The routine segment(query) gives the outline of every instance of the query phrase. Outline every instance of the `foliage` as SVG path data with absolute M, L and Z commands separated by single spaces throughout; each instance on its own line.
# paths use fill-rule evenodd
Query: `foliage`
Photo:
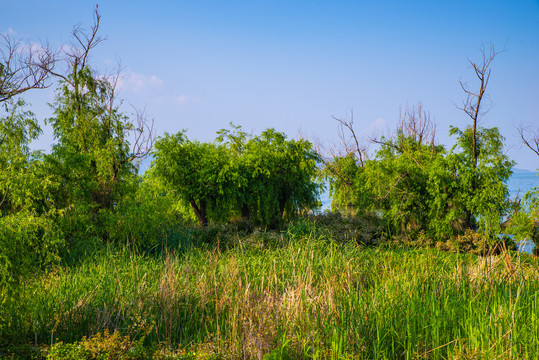
M 206 226 L 209 220 L 219 221 L 228 220 L 239 214 L 245 219 L 255 223 L 273 226 L 278 225 L 285 216 L 291 216 L 316 205 L 319 187 L 314 180 L 317 170 L 316 166 L 318 158 L 310 143 L 304 140 L 287 140 L 285 135 L 270 128 L 258 136 L 249 139 L 238 127 L 235 131 L 221 130 L 215 143 L 203 143 L 189 140 L 182 131 L 174 135 L 166 134 L 156 142 L 152 167 L 149 171 L 152 177 L 159 179 L 183 201 L 191 206 L 201 226 Z
M 451 135 L 457 135 L 457 142 L 449 158 L 449 165 L 454 172 L 454 177 L 458 186 L 455 198 L 455 205 L 464 211 L 463 218 L 465 227 L 477 228 L 491 238 L 500 232 L 500 223 L 509 206 L 507 199 L 509 194 L 506 182 L 511 175 L 514 162 L 510 161 L 503 148 L 503 139 L 497 128 L 486 129 L 482 128 L 477 128 L 475 144 L 477 155 L 473 156 L 472 128 L 468 127 L 463 131 L 453 127 L 449 130 Z M 473 166 L 474 157 L 478 163 Z M 460 149 L 457 153 L 457 145 Z
M 147 351 L 143 348 L 141 343 L 132 341 L 129 336 L 123 337 L 120 333 L 115 332 L 111 335 L 107 329 L 103 333 L 99 333 L 89 339 L 83 338 L 78 344 L 65 344 L 61 342 L 54 344 L 48 352 L 47 359 L 54 360 L 90 360 L 94 359 L 99 360 L 142 360 L 148 358 Z
M 111 85 L 104 79 L 97 79 L 88 68 L 76 69 L 70 77 L 70 84 L 64 83 L 57 95 L 54 107 L 55 117 L 50 119 L 58 143 L 54 145 L 52 153 L 46 157 L 49 172 L 53 175 L 56 188 L 53 194 L 55 205 L 61 213 L 60 223 L 70 238 L 106 236 L 106 226 L 107 218 L 123 195 L 128 192 L 128 186 L 133 183 L 134 168 L 129 160 L 129 155 L 125 137 L 125 117 L 119 113 L 117 108 L 108 108 L 105 103 L 112 93 Z
M 381 213 L 392 235 L 417 240 L 420 236 L 444 242 L 463 234 L 466 229 L 479 230 L 485 237 L 484 247 L 494 247 L 495 235 L 501 230 L 499 225 L 508 207 L 507 197 L 508 193 L 506 182 L 511 174 L 513 164 L 503 152 L 503 139 L 496 128 L 488 129 L 478 128 L 476 136 L 477 165 L 472 167 L 471 144 L 471 128 L 461 131 L 453 127 L 450 134 L 457 135 L 457 143 L 449 153 L 442 146 L 424 142 L 415 133 L 408 131 L 409 127 L 401 125 L 393 137 L 383 137 L 377 141 L 380 145 L 374 159 L 365 161 L 362 166 L 353 155 L 349 154 L 334 159 L 326 165 L 324 171 L 330 179 L 330 188 L 333 196 L 332 205 L 335 210 L 355 207 L 355 212 L 372 211 Z
M 353 154 L 349 154 L 341 157 L 335 157 L 330 163 L 326 163 L 322 171 L 322 177 L 329 182 L 329 194 L 332 200 L 331 206 L 333 211 L 338 211 L 351 214 L 360 213 L 369 207 L 369 194 L 363 177 L 365 168 L 360 164 L 359 160 Z
M 58 255 L 58 251 L 63 243 L 63 235 L 56 225 L 51 219 L 44 216 L 38 216 L 26 211 L 15 214 L 0 217 L 0 303 L 4 302 L 13 283 L 33 274 L 43 266 L 56 263 L 59 259 Z M 3 316 L 0 311 L 0 318 Z
M 514 209 L 508 222 L 508 226 L 506 232 L 515 236 L 519 240 L 529 239 L 535 243 L 536 249 L 539 248 L 539 188 L 530 189 L 517 204 L 515 209 Z
M 40 153 L 29 150 L 29 144 L 41 134 L 41 130 L 33 113 L 22 110 L 25 104 L 22 99 L 15 100 L 11 99 L 2 104 L 5 116 L 0 118 L 0 216 L 14 213 L 26 209 L 32 209 L 35 205 L 36 199 L 44 189 L 40 188 L 40 181 L 34 173 L 40 159 Z
M 143 250 L 147 250 L 167 241 L 170 236 L 181 231 L 187 222 L 188 216 L 187 210 L 181 207 L 181 203 L 165 190 L 163 185 L 148 177 L 143 177 L 138 183 L 135 190 L 125 195 L 115 208 L 114 216 L 110 216 L 110 222 L 108 226 L 108 237 L 115 242 L 132 244 Z
M 198 219 L 201 226 L 207 226 L 209 216 L 219 219 L 223 217 L 229 207 L 231 189 L 230 154 L 225 147 L 214 144 L 188 140 L 183 131 L 174 135 L 166 134 L 155 143 L 154 158 L 150 172 L 160 179 L 184 201 L 190 205 Z
M 365 171 L 366 183 L 374 196 L 373 210 L 381 210 L 388 224 L 396 234 L 405 234 L 409 237 L 414 237 L 421 230 L 428 231 L 441 229 L 437 224 L 430 223 L 440 217 L 432 217 L 432 202 L 436 194 L 432 193 L 432 187 L 429 180 L 441 170 L 440 162 L 445 152 L 444 147 L 420 143 L 413 137 L 399 129 L 394 139 L 382 140 L 382 144 L 376 155 L 376 159 L 367 163 Z
M 246 185 L 244 189 L 240 188 L 238 200 L 249 208 L 250 219 L 263 224 L 276 226 L 286 216 L 290 217 L 305 209 L 310 209 L 317 205 L 319 193 L 319 186 L 314 180 L 317 174 L 318 155 L 313 151 L 311 143 L 304 140 L 287 140 L 285 135 L 272 129 L 267 129 L 258 136 L 252 138 L 246 143 L 244 152 L 239 160 L 244 166 L 247 171 L 242 174 Z
M 2 104 L 6 115 L 0 118 L 0 303 L 7 301 L 9 290 L 13 284 L 36 271 L 42 266 L 55 263 L 58 259 L 58 251 L 62 244 L 63 235 L 47 211 L 47 202 L 48 186 L 47 177 L 41 173 L 42 163 L 40 152 L 30 151 L 29 144 L 42 132 L 33 114 L 28 111 L 23 111 L 24 101 L 9 99 Z
M 326 212 L 322 214 L 313 215 L 293 221 L 287 228 L 287 235 L 290 236 L 307 236 L 312 235 L 317 237 L 323 235 L 339 243 L 346 243 L 350 242 L 365 246 L 374 246 L 379 245 L 385 242 L 386 230 L 382 219 L 378 214 L 370 212 L 362 214 L 350 215 L 343 214 L 340 212 Z
M 507 232 L 516 236 L 516 238 L 521 240 L 526 239 L 532 240 L 535 244 L 535 253 L 539 256 L 539 187 L 535 187 L 527 192 L 522 199 L 515 202 L 512 215 L 509 219 Z M 519 129 L 520 135 L 523 142 L 534 154 L 539 156 L 539 129 L 535 129 L 530 126 L 524 127 L 522 124 Z

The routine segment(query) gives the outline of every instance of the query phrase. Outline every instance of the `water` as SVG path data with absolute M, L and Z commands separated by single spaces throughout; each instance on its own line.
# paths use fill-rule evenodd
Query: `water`
M 530 240 L 525 240 L 521 241 L 518 241 L 517 243 L 517 247 L 519 252 L 525 252 L 531 254 L 535 246 L 535 244 Z
M 507 183 L 510 193 L 510 198 L 513 199 L 517 196 L 521 198 L 527 191 L 539 186 L 539 180 L 538 173 L 526 170 L 515 169 L 512 175 Z

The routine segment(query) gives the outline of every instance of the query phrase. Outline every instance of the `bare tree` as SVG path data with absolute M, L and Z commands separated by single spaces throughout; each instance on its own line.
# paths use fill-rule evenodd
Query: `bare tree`
M 16 41 L 6 34 L 0 34 L 0 103 L 6 101 L 15 96 L 32 89 L 39 89 L 48 88 L 51 84 L 49 73 L 53 70 L 57 60 L 56 55 L 50 48 L 48 44 L 42 44 L 38 45 L 28 42 Z
M 53 75 L 61 79 L 76 89 L 78 84 L 73 83 L 73 79 L 70 79 L 70 75 L 74 75 L 76 79 L 77 72 L 85 68 L 91 50 L 106 39 L 105 37 L 98 35 L 101 17 L 98 11 L 98 7 L 97 4 L 94 14 L 94 24 L 91 28 L 89 34 L 86 33 L 79 23 L 72 29 L 73 42 L 68 46 L 63 46 L 62 50 L 67 68 L 66 75 L 52 70 L 49 72 Z
M 332 118 L 338 122 L 338 135 L 342 145 L 346 154 L 355 154 L 359 161 L 360 166 L 363 167 L 364 165 L 364 159 L 366 156 L 366 148 L 364 145 L 360 145 L 360 142 L 356 133 L 354 129 L 354 115 L 352 110 L 350 114 L 347 118 L 343 119 L 332 116 Z
M 343 174 L 340 168 L 340 163 L 333 160 L 348 156 L 352 156 L 357 160 L 360 167 L 364 167 L 367 156 L 367 150 L 366 146 L 362 145 L 358 136 L 354 128 L 354 116 L 352 111 L 349 116 L 343 119 L 332 116 L 333 119 L 338 122 L 338 135 L 340 140 L 340 144 L 334 144 L 327 148 L 319 141 L 315 141 L 315 148 L 324 166 L 325 171 L 334 177 L 339 179 L 342 185 L 349 188 L 353 187 L 353 181 Z
M 460 109 L 463 110 L 472 121 L 472 129 L 471 138 L 472 142 L 471 157 L 471 163 L 473 174 L 470 185 L 470 194 L 475 194 L 477 184 L 479 180 L 476 171 L 478 164 L 478 160 L 479 152 L 477 146 L 477 128 L 479 119 L 482 114 L 486 113 L 489 109 L 485 109 L 486 90 L 490 79 L 492 62 L 499 53 L 492 44 L 487 50 L 484 45 L 481 48 L 481 61 L 477 62 L 467 59 L 473 69 L 475 76 L 478 81 L 478 90 L 473 90 L 465 83 L 459 81 L 462 89 L 465 93 L 466 97 Z M 472 211 L 467 209 L 465 220 L 465 226 L 471 229 L 474 221 Z
M 472 90 L 467 83 L 459 81 L 461 87 L 466 94 L 466 98 L 463 102 L 461 109 L 469 116 L 473 123 L 472 128 L 472 162 L 474 170 L 477 166 L 477 125 L 479 118 L 482 113 L 486 112 L 483 108 L 486 89 L 487 88 L 491 73 L 491 63 L 499 53 L 492 46 L 487 50 L 483 45 L 481 51 L 482 57 L 480 62 L 475 62 L 469 59 L 468 60 L 474 71 L 476 77 L 479 82 L 479 88 L 476 90 Z
M 431 119 L 430 114 L 423 109 L 422 103 L 417 104 L 419 105 L 409 108 L 407 105 L 404 111 L 400 110 L 399 121 L 397 128 L 397 134 L 401 135 L 405 138 L 411 138 L 417 145 L 429 145 L 434 153 L 435 149 L 436 125 Z M 368 140 L 373 143 L 388 146 L 401 153 L 405 154 L 417 164 L 422 169 L 424 169 L 420 162 L 414 157 L 406 147 L 405 142 L 396 141 L 392 135 L 387 138 L 372 137 Z
M 519 131 L 520 135 L 523 142 L 529 149 L 539 156 L 539 128 L 534 129 L 530 126 L 519 125 Z
M 424 110 L 421 102 L 415 107 L 406 107 L 404 111 L 400 111 L 398 128 L 405 137 L 412 137 L 415 142 L 420 145 L 428 144 L 434 148 L 436 133 L 436 124 L 431 120 L 430 113 Z

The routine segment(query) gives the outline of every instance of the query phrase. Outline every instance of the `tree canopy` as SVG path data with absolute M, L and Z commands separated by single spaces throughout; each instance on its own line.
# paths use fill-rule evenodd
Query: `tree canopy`
M 316 181 L 318 155 L 314 151 L 311 144 L 304 140 L 288 140 L 284 134 L 268 128 L 258 136 L 249 136 L 236 126 L 233 131 L 227 130 L 220 131 L 216 142 L 204 143 L 189 140 L 183 131 L 174 135 L 166 134 L 155 143 L 154 159 L 150 172 L 165 182 L 184 201 L 189 203 L 202 226 L 207 225 L 209 219 L 220 220 L 229 219 L 238 215 L 253 222 L 275 226 L 286 216 L 291 216 L 302 210 L 314 207 L 318 202 L 319 186 Z

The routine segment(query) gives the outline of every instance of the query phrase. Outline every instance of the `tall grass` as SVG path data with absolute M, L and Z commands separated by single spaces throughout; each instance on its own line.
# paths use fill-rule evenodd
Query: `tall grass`
M 223 358 L 326 359 L 356 358 L 363 359 L 420 359 L 513 358 L 534 359 L 539 353 L 539 269 L 536 258 L 506 254 L 494 257 L 479 257 L 438 251 L 360 247 L 354 243 L 337 243 L 309 222 L 300 222 L 284 233 L 254 233 L 249 236 L 236 236 L 225 246 L 198 246 L 182 252 L 168 251 L 160 255 L 138 255 L 132 251 L 103 251 L 73 267 L 58 268 L 45 274 L 38 274 L 21 285 L 16 296 L 0 310 L 3 321 L 0 328 L 4 346 L 19 341 L 37 344 L 78 341 L 84 336 L 92 336 L 106 329 L 117 330 L 133 339 L 142 339 L 147 347 L 165 343 L 168 347 L 189 349 L 199 354 L 220 354 Z

